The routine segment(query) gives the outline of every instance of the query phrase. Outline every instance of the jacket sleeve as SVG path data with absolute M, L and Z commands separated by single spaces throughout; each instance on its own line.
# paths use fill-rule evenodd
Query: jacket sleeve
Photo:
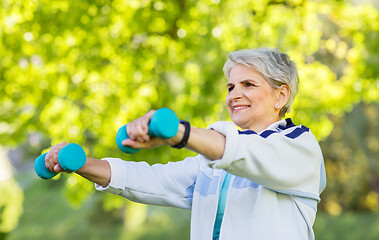
M 306 127 L 300 126 L 295 126 L 282 131 L 268 131 L 269 134 L 240 134 L 233 124 L 226 122 L 217 122 L 208 127 L 226 135 L 226 145 L 224 154 L 222 159 L 214 161 L 208 161 L 209 166 L 215 168 L 221 168 L 235 175 L 246 178 L 265 187 L 282 193 L 315 199 L 319 201 L 320 187 L 320 182 L 323 181 L 322 176 L 323 158 L 321 150 L 317 141 L 313 134 Z
M 199 155 L 195 157 L 189 157 L 182 161 L 176 162 L 170 162 L 166 164 L 158 164 L 150 165 L 145 162 L 130 162 L 115 158 L 108 158 L 102 159 L 109 162 L 111 169 L 111 179 L 109 185 L 105 188 L 99 185 L 95 184 L 96 189 L 100 191 L 104 191 L 119 195 L 133 201 L 141 203 L 165 206 L 169 206 L 190 209 L 192 204 L 193 187 L 196 179 L 200 162 L 202 159 Z

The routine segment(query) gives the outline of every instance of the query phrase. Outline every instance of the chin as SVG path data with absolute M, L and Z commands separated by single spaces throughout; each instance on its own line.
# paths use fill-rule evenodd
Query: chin
M 235 119 L 232 119 L 233 123 L 242 129 L 249 129 L 245 126 L 247 126 L 246 121 L 242 121 L 238 119 L 234 120 Z

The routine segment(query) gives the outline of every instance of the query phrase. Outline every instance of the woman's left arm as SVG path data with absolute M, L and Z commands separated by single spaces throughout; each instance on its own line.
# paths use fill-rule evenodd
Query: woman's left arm
M 142 117 L 135 120 L 127 124 L 127 133 L 130 138 L 123 141 L 122 144 L 133 148 L 152 148 L 163 145 L 167 145 L 174 146 L 181 142 L 183 138 L 185 130 L 185 126 L 183 124 L 179 124 L 178 132 L 175 136 L 169 139 L 150 138 L 148 134 L 148 125 L 151 118 L 155 111 L 153 109 Z M 219 132 L 212 129 L 204 129 L 190 126 L 190 134 L 185 148 L 198 153 L 210 160 L 217 160 L 222 158 L 225 148 L 225 136 Z
M 323 159 L 321 150 L 316 139 L 310 131 L 302 131 L 302 126 L 297 126 L 282 132 L 274 133 L 266 137 L 258 134 L 244 135 L 240 135 L 234 124 L 230 122 L 217 122 L 205 129 L 191 127 L 190 134 L 186 148 L 201 154 L 210 160 L 209 165 L 214 168 L 224 169 L 235 175 L 249 179 L 263 186 L 279 191 L 289 189 L 300 191 L 311 192 L 315 194 L 319 191 L 316 181 L 320 182 L 320 170 L 322 166 Z M 177 135 L 169 139 L 149 138 L 147 131 L 149 121 L 154 111 L 151 111 L 141 118 L 134 121 L 128 124 L 128 134 L 131 138 L 123 141 L 123 144 L 135 148 L 151 148 L 162 145 L 176 145 L 181 141 L 184 135 L 185 128 L 183 124 L 179 124 L 179 129 Z M 138 139 L 144 139 L 140 142 Z
M 210 129 L 204 129 L 195 127 L 191 127 L 190 134 L 187 144 L 185 148 L 198 153 L 204 156 L 210 160 L 217 160 L 222 158 L 224 152 L 225 146 L 225 136 L 218 132 L 214 130 Z M 173 138 L 168 140 L 168 145 L 173 146 L 177 144 L 182 140 L 184 133 L 184 125 L 180 124 L 179 130 L 177 135 Z

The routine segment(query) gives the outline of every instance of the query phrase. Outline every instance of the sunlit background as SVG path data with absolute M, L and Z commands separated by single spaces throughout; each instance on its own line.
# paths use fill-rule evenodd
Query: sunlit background
M 189 239 L 189 211 L 140 205 L 110 194 L 95 192 L 93 184 L 74 175 L 61 175 L 49 181 L 38 179 L 33 169 L 34 159 L 53 144 L 63 141 L 80 143 L 91 157 L 101 158 L 109 156 L 152 163 L 180 160 L 195 153 L 166 147 L 142 151 L 134 155 L 126 155 L 119 151 L 115 143 L 115 135 L 119 127 L 153 108 L 168 107 L 174 110 L 180 118 L 189 120 L 193 126 L 204 127 L 218 120 L 229 120 L 224 105 L 226 82 L 222 68 L 229 52 L 237 49 L 264 46 L 277 47 L 291 56 L 296 63 L 300 74 L 300 89 L 289 117 L 296 123 L 310 127 L 320 142 L 324 153 L 328 185 L 322 196 L 315 226 L 316 239 L 379 239 L 378 193 L 379 187 L 379 2 L 375 0 L 317 0 L 153 0 L 35 1 L 0 0 L 0 239 L 132 239 Z

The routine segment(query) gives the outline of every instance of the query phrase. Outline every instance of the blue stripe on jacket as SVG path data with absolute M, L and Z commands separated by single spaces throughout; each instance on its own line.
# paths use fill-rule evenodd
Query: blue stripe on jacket
M 294 139 L 306 132 L 309 132 L 309 128 L 308 128 L 304 126 L 298 126 L 297 128 L 296 126 L 289 117 L 285 120 L 286 122 L 286 126 L 280 125 L 278 127 L 279 129 L 284 130 L 294 127 L 295 127 L 293 131 L 285 135 L 285 136 L 289 138 Z M 256 134 L 264 138 L 266 138 L 275 133 L 279 133 L 281 131 L 270 130 L 266 130 L 259 134 L 254 131 L 250 130 L 247 130 L 243 131 L 239 131 L 239 134 L 249 135 L 252 134 Z

